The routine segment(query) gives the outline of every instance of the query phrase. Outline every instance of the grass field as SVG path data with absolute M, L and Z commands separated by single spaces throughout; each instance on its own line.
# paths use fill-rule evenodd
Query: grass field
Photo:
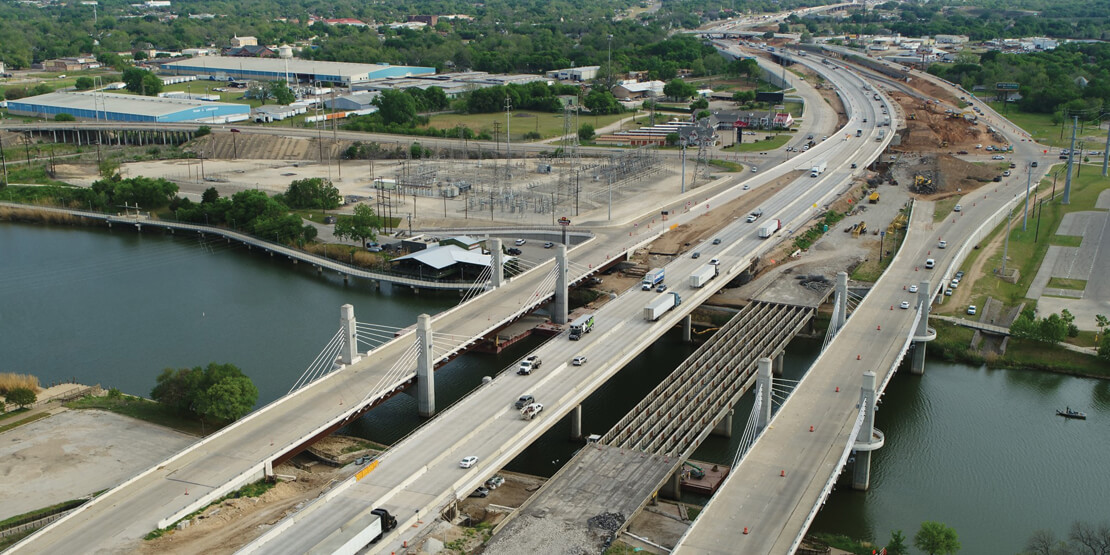
M 1004 108 L 1002 102 L 991 102 L 990 106 L 1019 127 L 1027 132 L 1039 143 L 1059 147 L 1068 147 L 1070 143 L 1072 121 L 1067 121 L 1063 126 L 1053 123 L 1051 114 L 1021 112 L 1012 103 L 1006 108 L 1007 112 L 1003 112 Z M 1101 146 L 1105 138 L 1105 132 L 1089 125 L 1077 131 L 1077 139 L 1089 138 L 1094 139 L 1094 143 Z M 1087 144 L 1092 146 L 1092 141 L 1088 140 Z M 1089 146 L 1088 148 L 1098 149 L 1097 147 Z
M 106 397 L 87 397 L 66 403 L 65 406 L 72 409 L 96 409 L 108 411 L 153 423 L 197 436 L 201 436 L 218 430 L 220 426 L 210 424 L 206 426 L 197 418 L 186 416 L 162 404 L 141 398 L 124 396 L 118 399 L 113 399 Z
M 956 204 L 959 204 L 963 196 L 955 196 L 936 201 L 934 204 L 934 210 L 933 219 L 934 223 L 940 222 L 949 216 L 952 212 Z
M 733 152 L 760 152 L 774 150 L 783 146 L 796 136 L 788 133 L 775 134 L 772 139 L 762 139 L 767 135 L 757 131 L 758 137 L 745 137 L 745 142 L 738 145 L 735 144 L 724 148 L 722 150 Z
M 515 111 L 511 120 L 511 140 L 520 141 L 526 133 L 539 133 L 542 138 L 550 138 L 562 135 L 564 128 L 564 118 L 562 113 L 555 113 L 524 111 Z M 492 113 L 488 114 L 446 114 L 431 116 L 429 127 L 444 129 L 454 128 L 460 125 L 471 128 L 475 133 L 487 132 L 492 135 L 494 131 L 494 124 L 499 122 L 502 139 L 506 129 L 506 115 L 502 113 Z M 601 116 L 580 116 L 577 127 L 572 120 L 570 128 L 575 134 L 579 126 L 589 124 L 598 129 L 632 115 L 627 113 Z M 624 128 L 633 129 L 646 122 L 646 116 L 638 114 L 636 124 L 630 123 Z

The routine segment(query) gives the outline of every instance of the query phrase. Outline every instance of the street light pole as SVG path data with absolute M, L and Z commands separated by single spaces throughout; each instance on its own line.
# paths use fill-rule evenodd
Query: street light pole
M 1024 205 L 1022 232 L 1027 231 L 1027 225 L 1029 201 L 1032 167 L 1030 163 L 1027 167 L 1028 172 L 1027 177 L 1027 183 L 1025 200 Z
M 607 89 L 605 90 L 610 90 L 612 86 L 612 77 L 613 75 L 611 63 L 611 42 L 613 38 L 613 34 L 609 34 L 607 38 L 608 38 L 608 60 L 607 64 L 608 68 Z

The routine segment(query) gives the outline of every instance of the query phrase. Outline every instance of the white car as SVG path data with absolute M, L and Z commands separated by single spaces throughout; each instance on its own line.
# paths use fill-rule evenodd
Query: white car
M 994 155 L 993 157 L 992 155 L 992 160 L 1005 160 L 1005 157 L 1001 155 Z
M 909 309 L 910 305 L 909 301 L 902 301 L 900 304 L 900 308 L 903 309 Z
M 521 246 L 525 244 L 526 242 L 526 240 L 522 238 L 516 240 L 515 243 L 516 246 Z
M 579 355 L 581 356 L 576 356 L 572 361 L 572 365 L 576 366 L 580 366 L 584 365 L 587 361 L 587 357 L 583 356 Z
M 974 305 L 969 305 L 967 312 L 968 315 L 975 315 L 977 311 L 977 307 Z
M 474 466 L 478 461 L 478 456 L 467 456 L 460 461 L 459 466 L 462 468 L 470 468 Z
M 714 258 L 709 261 L 710 266 L 711 265 L 712 265 L 716 266 L 720 264 L 720 262 L 719 258 Z
M 914 293 L 918 292 L 918 286 L 915 284 L 911 285 L 910 285 L 908 290 L 910 293 Z
M 960 204 L 956 204 L 953 210 L 956 212 L 960 212 L 962 211 L 962 207 Z
M 943 249 L 945 249 L 947 246 L 947 241 L 945 240 L 940 240 L 938 244 L 938 248 Z

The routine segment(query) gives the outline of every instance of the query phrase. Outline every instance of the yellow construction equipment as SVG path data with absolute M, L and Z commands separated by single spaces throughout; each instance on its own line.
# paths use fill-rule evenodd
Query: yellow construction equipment
M 868 197 L 868 202 L 871 204 L 876 204 L 879 202 L 880 196 L 878 192 L 876 191 L 877 192 L 872 192 Z

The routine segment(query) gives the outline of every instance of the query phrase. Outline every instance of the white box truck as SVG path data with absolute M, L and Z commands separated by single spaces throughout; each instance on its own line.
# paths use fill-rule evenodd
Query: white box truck
M 815 165 L 811 169 L 811 177 L 817 177 L 826 170 L 827 164 L 824 160 Z
M 667 292 L 656 297 L 644 307 L 644 318 L 649 321 L 656 321 L 660 316 L 681 303 L 681 298 L 678 293 L 672 292 Z
M 781 221 L 777 219 L 771 219 L 758 228 L 758 237 L 765 239 L 770 237 L 781 228 Z
M 664 268 L 655 268 L 646 273 L 641 284 L 642 290 L 647 291 L 653 289 L 664 281 Z
M 694 271 L 690 276 L 689 285 L 693 288 L 699 288 L 703 286 L 717 275 L 718 267 L 719 266 L 708 264 Z

